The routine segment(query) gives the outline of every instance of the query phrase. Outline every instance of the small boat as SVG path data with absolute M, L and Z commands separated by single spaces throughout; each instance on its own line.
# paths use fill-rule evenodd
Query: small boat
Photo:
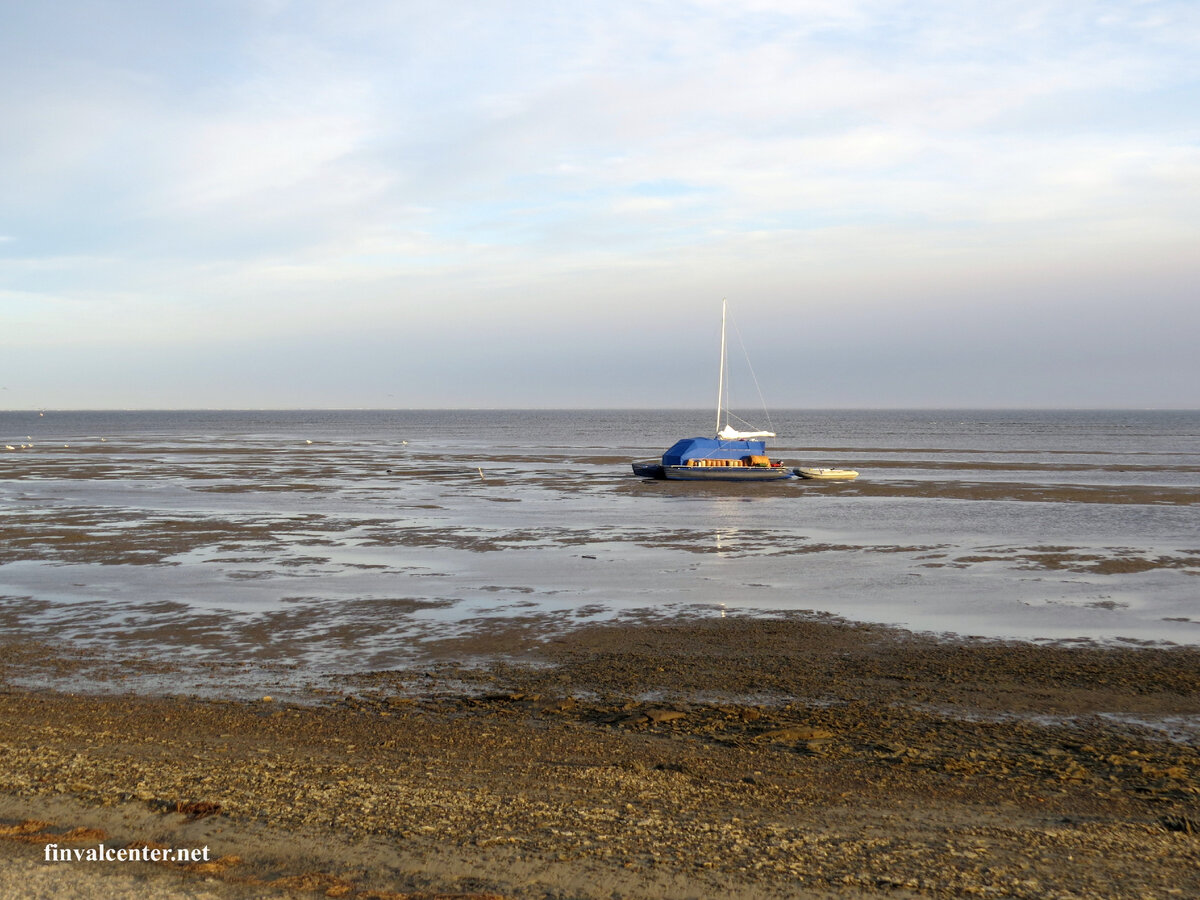
M 808 479 L 837 480 L 852 480 L 858 477 L 858 471 L 850 469 L 834 468 L 798 467 L 793 470 L 798 477 Z
M 738 431 L 729 424 L 729 412 L 724 406 L 726 396 L 726 304 L 723 299 L 719 388 L 718 392 L 716 434 L 713 438 L 697 437 L 681 439 L 664 452 L 660 460 L 643 460 L 632 463 L 633 472 L 638 476 L 659 479 L 699 481 L 770 481 L 795 477 L 794 470 L 768 458 L 764 438 L 776 436 L 770 431 Z
M 795 477 L 793 470 L 779 462 L 771 461 L 766 454 L 765 442 L 758 440 L 695 437 L 680 440 L 665 452 L 660 461 L 645 460 L 632 463 L 634 473 L 642 477 L 675 480 L 708 481 L 768 481 Z

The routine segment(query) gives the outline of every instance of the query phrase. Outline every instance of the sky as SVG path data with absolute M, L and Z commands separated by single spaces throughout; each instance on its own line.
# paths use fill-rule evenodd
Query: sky
M 769 407 L 1200 407 L 1200 5 L 1192 0 L 704 0 L 583 2 L 346 0 L 57 0 L 51 3 L 0 2 L 0 408 L 706 407 L 715 402 L 721 300 L 725 297 Z

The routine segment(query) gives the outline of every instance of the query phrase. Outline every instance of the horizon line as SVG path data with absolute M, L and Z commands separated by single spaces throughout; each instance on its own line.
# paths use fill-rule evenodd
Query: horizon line
M 477 411 L 500 412 L 553 412 L 652 411 L 689 412 L 709 410 L 709 407 L 693 406 L 497 406 L 205 406 L 37 407 L 0 409 L 0 414 L 27 414 L 98 412 L 468 412 Z M 978 406 L 954 404 L 923 406 L 904 405 L 888 406 L 847 405 L 775 407 L 770 412 L 808 411 L 919 412 L 961 411 L 1020 412 L 1200 412 L 1200 407 L 1180 406 L 1108 406 L 1074 405 L 1020 406 L 998 405 Z

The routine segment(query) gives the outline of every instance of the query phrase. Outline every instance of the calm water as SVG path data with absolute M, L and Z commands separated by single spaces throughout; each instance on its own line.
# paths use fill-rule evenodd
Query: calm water
M 927 631 L 1039 640 L 1090 639 L 1200 644 L 1200 412 L 792 411 L 773 415 L 772 456 L 794 464 L 853 466 L 863 473 L 854 484 L 795 482 L 736 486 L 642 481 L 632 475 L 628 460 L 658 455 L 677 438 L 711 432 L 711 414 L 698 411 L 463 411 L 61 412 L 1 414 L 0 467 L 0 624 L 9 638 L 64 642 L 115 656 L 189 657 L 221 664 L 281 664 L 305 673 L 375 669 L 403 663 L 427 641 L 528 621 L 555 627 L 644 611 L 709 616 L 741 611 L 813 610 Z

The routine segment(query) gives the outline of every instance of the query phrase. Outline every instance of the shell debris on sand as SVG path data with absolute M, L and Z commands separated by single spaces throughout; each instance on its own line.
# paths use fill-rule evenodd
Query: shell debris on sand
M 1045 898 L 1128 896 L 1200 896 L 1195 823 L 1200 822 L 1200 740 L 1176 740 L 1096 713 L 1172 716 L 1192 711 L 1200 686 L 1200 652 L 1189 648 L 1133 650 L 952 642 L 839 621 L 715 619 L 662 626 L 592 626 L 498 659 L 467 666 L 454 657 L 423 661 L 421 668 L 344 676 L 341 695 L 315 694 L 298 703 L 153 697 L 36 693 L 16 687 L 19 653 L 1 654 L 0 817 L 99 829 L 131 838 L 157 833 L 203 835 L 218 856 L 242 860 L 215 878 L 298 879 L 323 871 L 343 893 L 489 893 L 509 898 L 696 896 L 759 898 L 898 895 Z

